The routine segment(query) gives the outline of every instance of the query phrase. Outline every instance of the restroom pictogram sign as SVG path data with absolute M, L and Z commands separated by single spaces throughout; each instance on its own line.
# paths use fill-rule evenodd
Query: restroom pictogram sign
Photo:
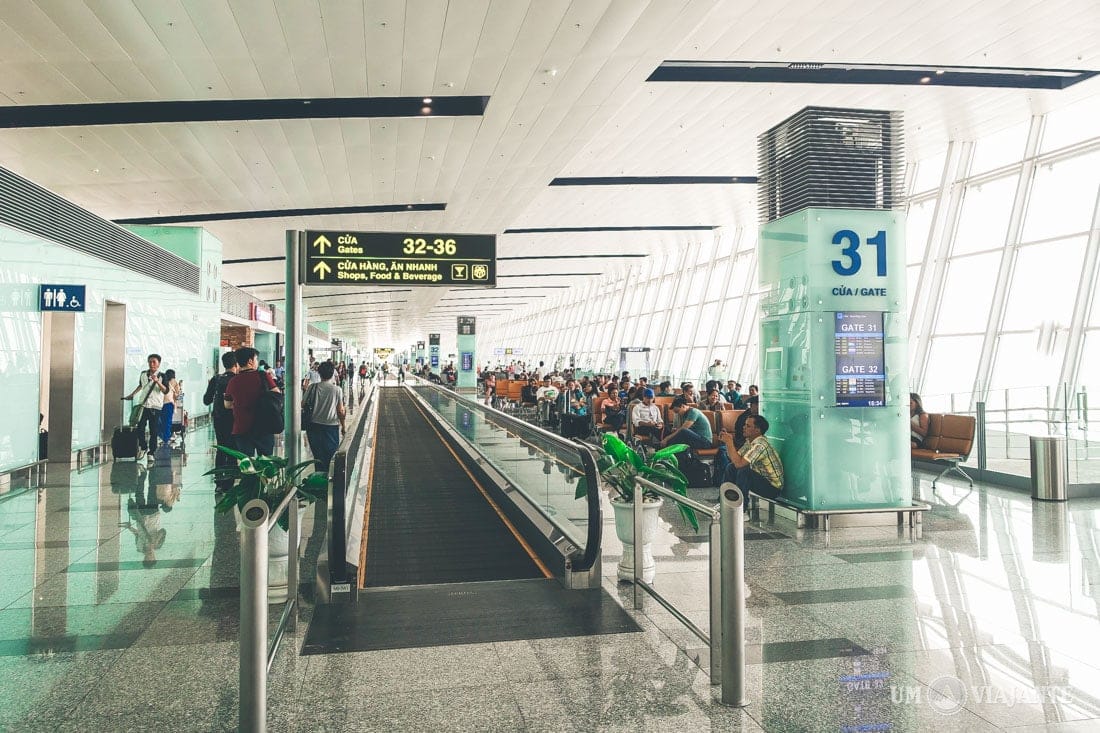
M 84 312 L 86 300 L 86 286 L 69 284 L 40 284 L 39 289 L 39 310 L 44 312 L 55 311 Z

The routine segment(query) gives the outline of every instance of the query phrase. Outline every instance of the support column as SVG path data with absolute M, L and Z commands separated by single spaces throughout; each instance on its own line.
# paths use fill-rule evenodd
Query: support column
M 296 465 L 301 459 L 301 436 L 300 415 L 302 396 L 300 385 L 303 373 L 302 359 L 304 348 L 304 326 L 302 309 L 301 276 L 300 258 L 304 249 L 304 232 L 286 230 L 286 282 L 285 287 L 286 327 L 285 387 L 287 392 L 285 403 L 285 455 L 289 465 Z
M 469 316 L 459 316 L 457 320 L 457 352 L 458 356 L 457 371 L 457 388 L 461 391 L 476 391 L 477 384 L 476 335 L 476 318 Z

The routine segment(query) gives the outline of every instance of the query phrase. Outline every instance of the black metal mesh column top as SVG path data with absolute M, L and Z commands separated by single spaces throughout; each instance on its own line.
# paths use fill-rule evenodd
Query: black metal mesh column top
M 807 107 L 758 137 L 759 219 L 762 224 L 806 208 L 893 209 L 902 206 L 904 169 L 904 132 L 901 112 L 821 107 Z

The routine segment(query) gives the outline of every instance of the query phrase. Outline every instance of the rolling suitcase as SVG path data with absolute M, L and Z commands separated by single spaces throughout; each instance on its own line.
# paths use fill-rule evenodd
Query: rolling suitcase
M 128 426 L 122 426 L 116 428 L 113 434 L 111 443 L 113 459 L 117 461 L 120 460 L 136 460 L 139 452 L 139 447 L 138 432 L 134 427 Z

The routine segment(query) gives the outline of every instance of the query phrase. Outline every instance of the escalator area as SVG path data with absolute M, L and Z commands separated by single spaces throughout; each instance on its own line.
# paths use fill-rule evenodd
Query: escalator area
M 578 487 L 598 486 L 595 459 L 588 445 L 564 439 L 437 385 L 420 381 L 403 386 L 376 388 L 333 463 L 333 485 L 329 505 L 329 560 L 317 568 L 318 604 L 311 620 L 302 654 L 417 647 L 638 631 L 637 625 L 601 587 L 600 543 L 602 519 L 599 491 L 578 491 Z

